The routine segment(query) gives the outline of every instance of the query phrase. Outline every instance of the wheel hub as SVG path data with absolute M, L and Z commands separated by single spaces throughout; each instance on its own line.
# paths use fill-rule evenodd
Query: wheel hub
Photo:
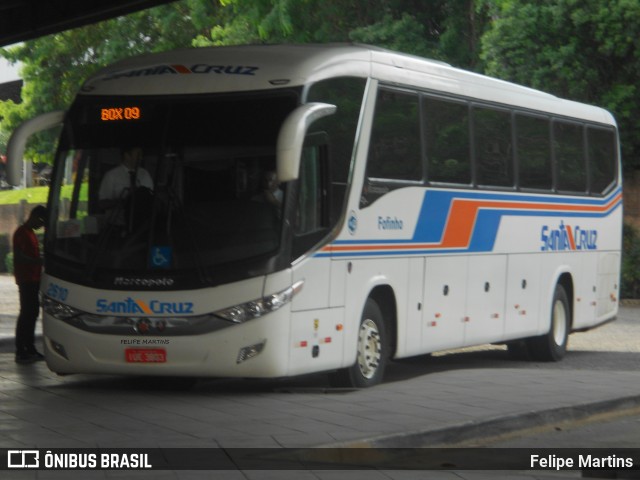
M 379 330 L 375 322 L 369 319 L 365 319 L 362 323 L 359 330 L 358 351 L 358 364 L 362 375 L 367 379 L 372 379 L 378 368 L 381 356 L 381 342 Z

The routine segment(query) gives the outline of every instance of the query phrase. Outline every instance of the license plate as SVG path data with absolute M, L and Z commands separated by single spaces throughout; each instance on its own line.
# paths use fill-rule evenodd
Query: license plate
M 125 350 L 125 358 L 127 363 L 166 363 L 166 351 L 163 349 L 140 349 L 130 348 Z

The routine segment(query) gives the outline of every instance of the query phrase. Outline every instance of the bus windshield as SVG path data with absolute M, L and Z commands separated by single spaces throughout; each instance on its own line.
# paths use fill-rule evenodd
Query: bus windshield
M 275 179 L 275 147 L 279 128 L 285 117 L 298 105 L 298 92 L 289 90 L 285 92 L 245 95 L 209 95 L 164 97 L 80 97 L 68 114 L 61 140 L 51 192 L 52 223 L 48 232 L 46 246 L 49 257 L 72 267 L 81 275 L 90 278 L 98 272 L 115 271 L 139 275 L 195 270 L 202 272 L 217 266 L 267 257 L 278 251 L 282 236 L 284 189 Z

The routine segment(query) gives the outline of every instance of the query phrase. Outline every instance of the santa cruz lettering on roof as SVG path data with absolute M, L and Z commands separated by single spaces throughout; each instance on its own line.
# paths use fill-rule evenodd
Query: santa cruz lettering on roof
M 259 68 L 254 66 L 232 65 L 211 65 L 199 63 L 189 66 L 179 64 L 167 65 L 160 65 L 131 70 L 122 71 L 113 73 L 105 77 L 104 80 L 109 80 L 121 78 L 146 77 L 150 76 L 169 75 L 192 74 L 211 74 L 234 75 L 245 75 L 254 76 Z

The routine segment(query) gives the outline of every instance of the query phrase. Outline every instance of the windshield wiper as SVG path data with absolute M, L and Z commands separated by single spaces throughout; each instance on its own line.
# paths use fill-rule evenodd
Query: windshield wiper
M 191 222 L 187 221 L 185 211 L 184 205 L 180 200 L 173 186 L 171 186 L 166 189 L 168 204 L 167 227 L 169 232 L 171 231 L 170 226 L 172 222 L 174 208 L 178 221 L 182 227 L 179 231 L 187 234 L 192 248 L 190 250 L 199 278 L 203 284 L 211 284 L 212 280 L 202 258 L 201 250 L 196 240 L 196 236 L 192 226 Z
M 121 193 L 115 208 L 111 209 L 108 213 L 106 220 L 106 226 L 102 233 L 99 236 L 95 253 L 86 266 L 85 271 L 85 277 L 87 281 L 92 280 L 101 256 L 104 255 L 109 244 L 109 240 L 112 238 L 116 228 L 117 219 L 124 215 L 125 211 L 125 198 L 128 192 L 125 188 Z

